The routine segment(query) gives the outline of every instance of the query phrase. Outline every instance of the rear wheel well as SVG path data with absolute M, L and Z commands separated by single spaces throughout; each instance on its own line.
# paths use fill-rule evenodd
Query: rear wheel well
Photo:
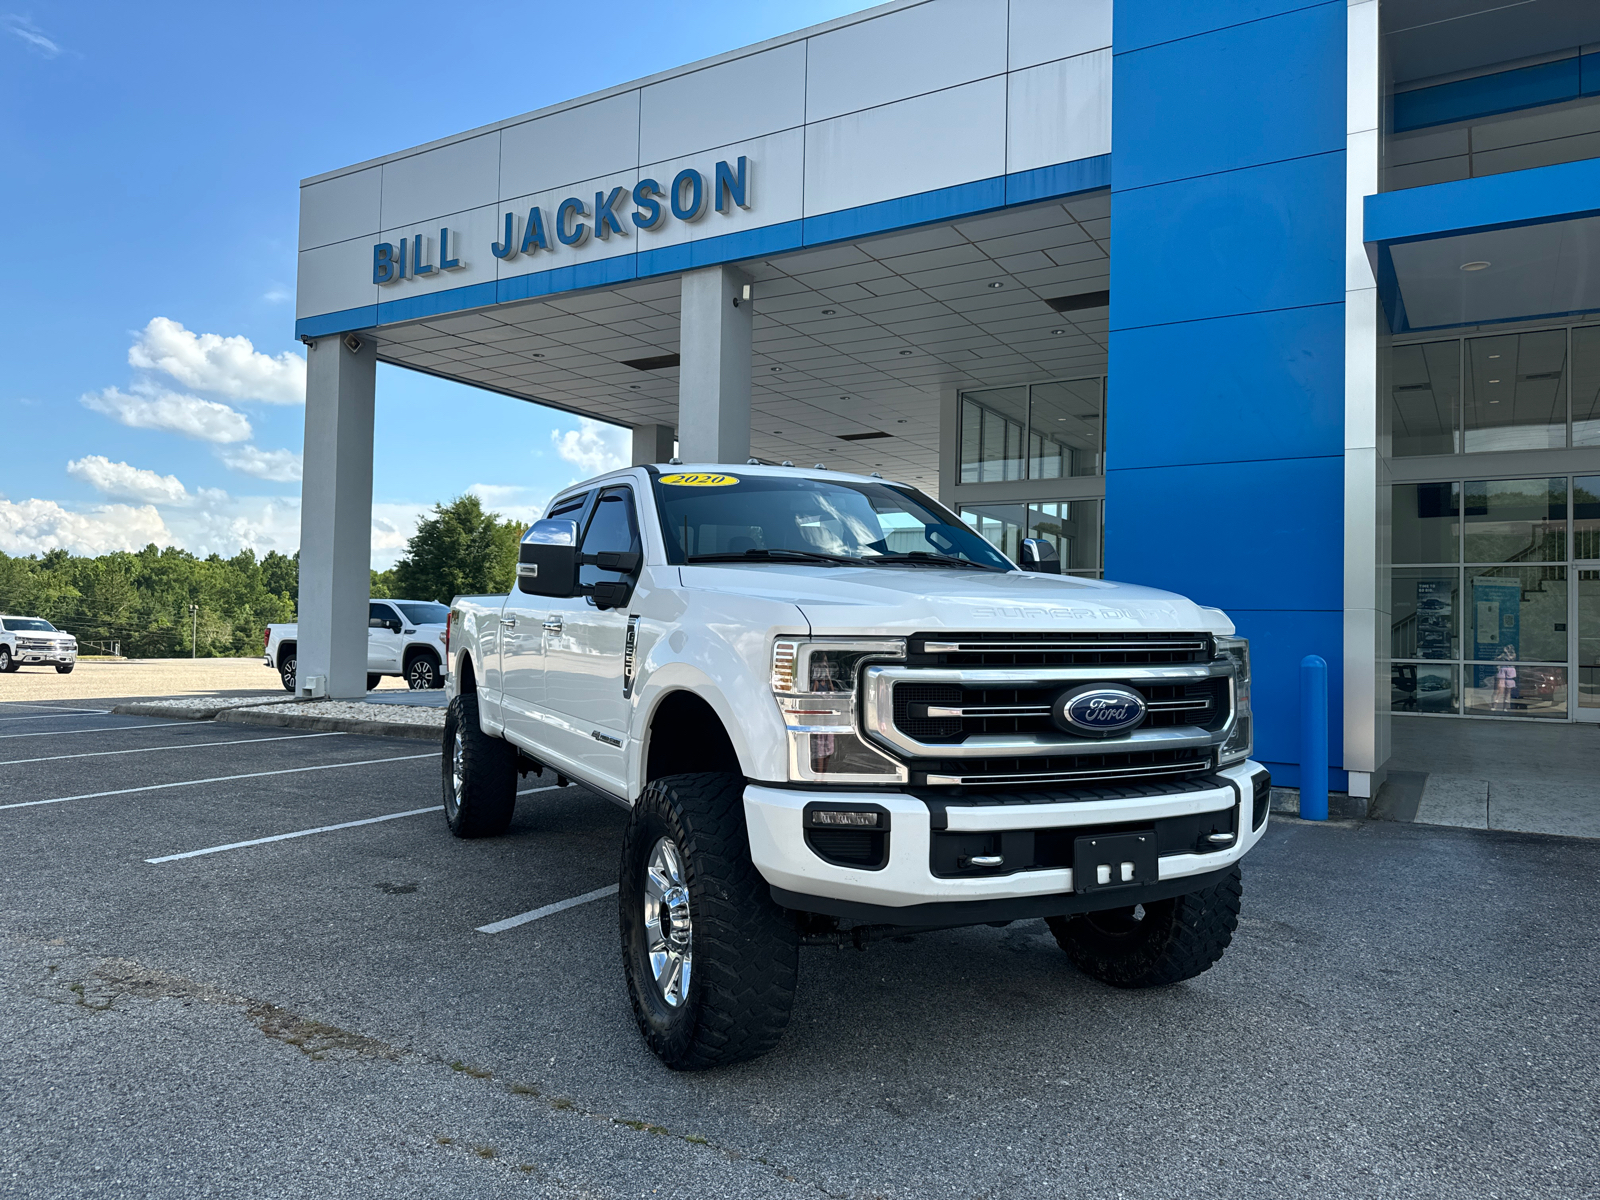
M 429 646 L 414 644 L 406 649 L 403 658 L 403 666 L 407 666 L 419 656 L 426 656 L 432 658 L 436 664 L 441 662 L 439 655 Z
M 476 686 L 475 675 L 471 655 L 464 652 L 461 656 L 457 679 L 457 695 L 476 694 Z
M 744 776 L 734 746 L 721 720 L 706 701 L 690 692 L 680 690 L 668 694 L 659 704 L 650 722 L 645 782 L 667 776 L 701 772 L 721 772 Z
M 297 641 L 290 640 L 281 644 L 278 649 L 277 659 L 281 662 L 285 654 L 295 656 Z

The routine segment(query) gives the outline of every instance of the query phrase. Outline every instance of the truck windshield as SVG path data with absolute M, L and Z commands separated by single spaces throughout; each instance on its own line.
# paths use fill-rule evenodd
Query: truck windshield
M 1016 569 L 986 541 L 916 490 L 884 484 L 794 477 L 666 474 L 655 480 L 669 562 L 811 562 L 881 566 L 933 566 L 1005 571 Z
M 4 618 L 0 623 L 6 631 L 18 632 L 23 631 L 33 631 L 38 632 L 55 631 L 55 627 L 46 620 L 31 618 Z
M 406 619 L 414 625 L 446 624 L 450 609 L 445 605 L 433 602 L 394 602 Z

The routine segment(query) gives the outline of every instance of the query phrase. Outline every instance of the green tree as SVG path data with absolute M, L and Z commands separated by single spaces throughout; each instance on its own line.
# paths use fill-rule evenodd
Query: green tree
M 432 600 L 447 603 L 458 594 L 494 594 L 508 591 L 513 580 L 522 524 L 485 511 L 477 497 L 469 494 L 433 508 L 434 515 L 421 521 L 408 543 L 406 554 L 392 571 L 394 593 L 402 598 Z

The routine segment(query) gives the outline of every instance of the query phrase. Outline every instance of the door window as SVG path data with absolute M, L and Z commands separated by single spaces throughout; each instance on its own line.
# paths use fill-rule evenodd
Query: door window
M 393 608 L 385 604 L 375 603 L 369 603 L 369 619 L 378 619 L 390 623 L 398 623 L 399 619 Z
M 640 547 L 631 489 L 621 487 L 608 489 L 600 494 L 584 535 L 580 550 L 585 557 L 606 552 L 638 552 Z M 597 566 L 582 565 L 579 576 L 580 585 L 621 581 L 625 576 L 620 572 L 603 570 Z

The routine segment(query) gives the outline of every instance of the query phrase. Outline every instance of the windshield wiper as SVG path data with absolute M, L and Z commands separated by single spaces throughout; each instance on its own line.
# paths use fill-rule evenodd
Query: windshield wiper
M 872 561 L 907 563 L 913 565 L 948 566 L 989 571 L 1002 571 L 1002 568 L 954 556 L 931 552 L 912 551 L 914 552 L 894 553 L 875 556 Z
M 784 561 L 812 562 L 830 566 L 845 565 L 858 566 L 863 565 L 862 560 L 846 556 L 784 548 L 753 548 L 746 551 L 691 555 L 686 558 L 687 563 Z

